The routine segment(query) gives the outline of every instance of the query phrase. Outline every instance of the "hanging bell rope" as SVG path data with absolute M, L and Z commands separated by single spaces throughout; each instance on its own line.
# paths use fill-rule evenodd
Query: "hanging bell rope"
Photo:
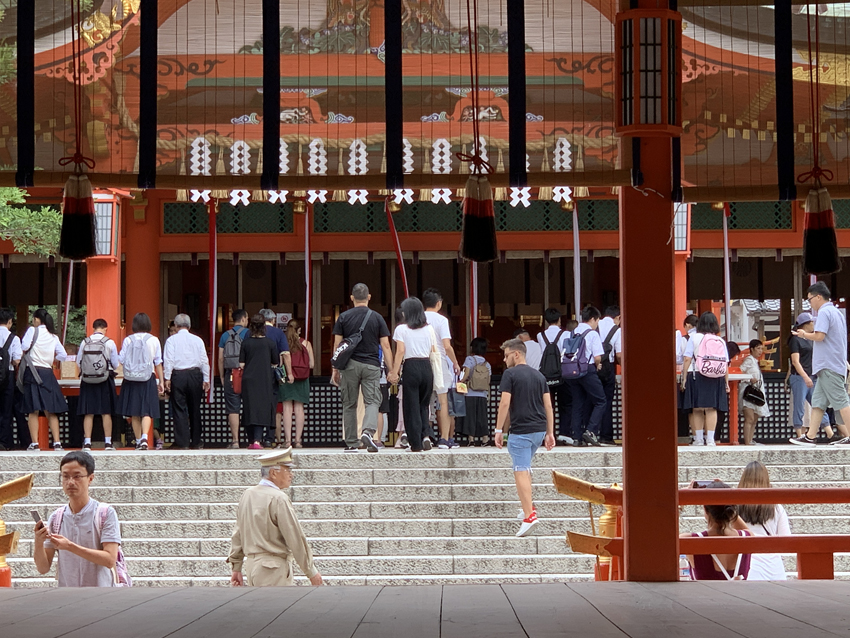
M 798 183 L 812 182 L 812 187 L 806 198 L 803 240 L 803 265 L 807 273 L 817 275 L 827 275 L 841 271 L 841 260 L 839 256 L 832 204 L 828 191 L 823 185 L 823 181 L 831 181 L 835 178 L 831 170 L 821 167 L 819 151 L 821 125 L 820 108 L 820 47 L 819 18 L 815 16 L 815 35 L 814 48 L 812 43 L 811 12 L 807 4 L 807 27 L 810 85 L 810 105 L 812 116 L 812 169 L 797 176 Z
M 93 171 L 96 164 L 94 159 L 85 156 L 82 151 L 83 129 L 82 40 L 79 34 L 79 25 L 82 19 L 81 0 L 69 0 L 71 16 L 71 44 L 72 52 L 70 65 L 73 81 L 74 115 L 75 125 L 75 150 L 73 155 L 61 158 L 58 163 L 63 167 L 74 163 L 74 174 L 69 177 L 66 183 L 63 196 L 59 252 L 61 256 L 74 260 L 82 260 L 96 255 L 95 214 L 92 187 L 88 177 L 84 171 L 84 166 Z

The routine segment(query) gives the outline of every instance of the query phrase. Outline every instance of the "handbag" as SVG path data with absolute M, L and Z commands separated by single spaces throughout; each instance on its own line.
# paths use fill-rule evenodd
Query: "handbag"
M 466 403 L 464 395 L 460 393 L 455 389 L 448 389 L 448 403 L 449 415 L 455 417 L 466 417 Z
M 362 339 L 363 331 L 369 320 L 373 312 L 370 308 L 367 312 L 357 332 L 346 338 L 342 339 L 340 343 L 334 351 L 331 357 L 331 364 L 334 369 L 340 370 L 344 370 L 354 351 Z
M 444 383 L 443 374 L 442 356 L 437 349 L 436 335 L 434 331 L 433 327 L 429 326 L 431 337 L 432 348 L 429 354 L 429 360 L 431 365 L 433 378 L 433 386 L 435 389 L 442 388 Z
M 747 385 L 743 392 L 743 400 L 758 407 L 763 407 L 766 403 L 766 397 L 763 391 L 758 386 L 752 385 Z
M 240 368 L 235 368 L 231 370 L 231 379 L 232 389 L 235 394 L 241 394 L 242 390 L 243 370 L 240 366 Z
M 286 369 L 284 365 L 280 365 L 278 366 L 274 366 L 273 368 L 275 379 L 278 385 L 282 385 L 288 383 L 288 378 Z

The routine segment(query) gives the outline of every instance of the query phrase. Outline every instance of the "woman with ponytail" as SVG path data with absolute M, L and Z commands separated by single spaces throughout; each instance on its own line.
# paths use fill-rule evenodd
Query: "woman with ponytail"
M 691 568 L 691 575 L 694 580 L 746 580 L 750 570 L 751 554 L 713 554 L 709 555 L 687 555 Z M 738 517 L 737 507 L 733 505 L 706 505 L 703 510 L 708 529 L 698 534 L 683 534 L 682 537 L 704 536 L 752 536 L 751 532 L 744 529 L 737 529 L 743 526 Z M 718 480 L 707 483 L 694 481 L 690 488 L 730 488 L 730 486 Z

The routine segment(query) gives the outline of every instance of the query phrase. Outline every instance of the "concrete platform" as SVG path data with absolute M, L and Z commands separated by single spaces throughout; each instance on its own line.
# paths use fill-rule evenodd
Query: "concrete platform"
M 395 587 L 200 588 L 173 588 L 0 590 L 0 634 L 5 638 L 108 638 L 122 635 L 137 638 L 269 638 L 283 636 L 298 638 L 511 638 L 655 638 L 659 636 L 721 638 L 818 638 L 850 634 L 850 583 L 809 581 L 784 583 L 744 582 L 522 584 Z

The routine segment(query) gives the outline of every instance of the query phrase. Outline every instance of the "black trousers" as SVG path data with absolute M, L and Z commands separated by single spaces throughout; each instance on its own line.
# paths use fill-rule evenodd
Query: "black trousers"
M 14 419 L 17 425 L 18 440 L 19 444 L 22 448 L 27 448 L 32 442 L 29 431 L 27 415 L 20 411 L 20 407 L 23 401 L 23 395 L 17 388 L 16 384 L 13 381 L 14 402 Z
M 171 398 L 170 402 L 174 425 L 174 442 L 179 447 L 198 447 L 201 443 L 201 403 L 204 397 L 203 382 L 203 376 L 199 368 L 184 370 L 176 370 L 172 372 L 171 381 Z
M 600 431 L 600 438 L 605 441 L 614 441 L 613 411 L 613 403 L 616 386 L 616 375 L 611 375 L 610 381 L 603 383 L 603 390 L 605 395 L 606 405 L 602 420 Z
M 585 376 L 567 382 L 571 389 L 572 393 L 573 414 L 572 418 L 573 438 L 580 441 L 585 430 L 599 437 L 603 415 L 605 410 L 606 401 L 604 389 L 595 369 L 591 369 Z M 591 408 L 589 417 L 584 417 L 587 412 L 587 408 Z
M 14 405 L 15 373 L 12 371 L 8 371 L 7 378 L 0 386 L 0 444 L 7 450 L 12 450 L 14 441 L 12 424 L 14 420 Z
M 430 361 L 426 359 L 411 358 L 404 361 L 402 406 L 405 430 L 412 450 L 421 452 L 423 437 L 430 428 L 429 421 L 429 407 L 433 389 L 433 376 Z
M 557 436 L 572 437 L 572 396 L 570 386 L 565 382 L 561 382 L 560 384 L 549 387 L 551 397 L 553 405 L 553 410 L 557 408 L 558 416 L 558 427 Z

